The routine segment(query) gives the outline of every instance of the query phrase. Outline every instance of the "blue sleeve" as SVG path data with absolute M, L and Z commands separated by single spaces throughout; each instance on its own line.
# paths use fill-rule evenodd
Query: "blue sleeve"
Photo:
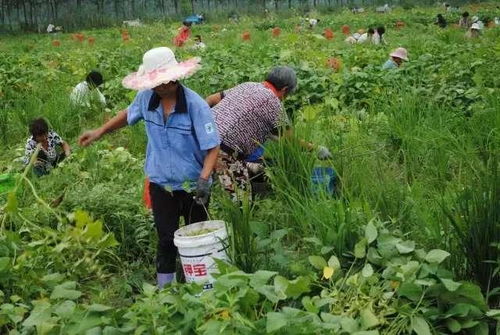
M 200 150 L 208 150 L 213 148 L 219 145 L 221 141 L 219 135 L 211 110 L 208 104 L 204 103 L 204 105 L 201 105 L 193 111 L 190 111 L 190 113 L 194 130 L 200 146 Z
M 139 121 L 143 119 L 143 100 L 144 100 L 143 96 L 144 96 L 143 92 L 140 92 L 136 94 L 136 95 L 133 102 L 128 106 L 127 111 L 127 121 L 129 125 L 133 125 L 137 123 Z

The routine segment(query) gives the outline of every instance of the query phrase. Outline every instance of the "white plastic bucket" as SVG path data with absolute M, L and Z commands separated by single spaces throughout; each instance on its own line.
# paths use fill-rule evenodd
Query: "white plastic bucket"
M 217 220 L 215 221 L 205 221 L 191 224 L 178 229 L 174 234 L 174 243 L 178 249 L 186 281 L 187 283 L 195 282 L 203 285 L 204 290 L 212 289 L 214 281 L 212 274 L 217 272 L 217 266 L 213 259 L 215 258 L 226 260 L 227 258 L 226 250 L 227 244 L 227 233 L 224 221 Z M 193 235 L 198 232 L 207 229 L 211 231 L 200 235 Z

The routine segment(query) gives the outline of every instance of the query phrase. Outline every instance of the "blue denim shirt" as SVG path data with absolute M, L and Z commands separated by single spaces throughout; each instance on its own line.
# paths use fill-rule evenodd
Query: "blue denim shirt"
M 144 119 L 148 140 L 145 165 L 145 172 L 151 182 L 164 186 L 168 190 L 183 190 L 190 191 L 194 188 L 201 172 L 207 151 L 219 145 L 221 141 L 209 106 L 197 93 L 183 86 L 179 86 L 175 109 L 169 116 L 167 120 L 165 120 L 160 98 L 153 90 L 140 91 L 137 95 L 127 111 L 127 121 L 130 126 Z
M 390 59 L 386 61 L 382 67 L 382 69 L 386 70 L 387 69 L 391 69 L 398 68 L 398 65 L 391 59 Z

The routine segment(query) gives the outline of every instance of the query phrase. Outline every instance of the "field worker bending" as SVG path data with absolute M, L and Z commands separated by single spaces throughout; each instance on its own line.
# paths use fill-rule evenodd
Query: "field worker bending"
M 466 37 L 469 38 L 478 38 L 480 35 L 480 27 L 478 23 L 473 23 L 470 28 L 466 33 Z
M 361 44 L 367 42 L 367 41 L 371 41 L 375 31 L 374 30 L 373 28 L 369 28 L 367 31 L 367 32 L 361 34 L 357 40 L 357 43 Z
M 371 40 L 372 44 L 379 45 L 381 44 L 384 45 L 386 44 L 385 37 L 385 28 L 384 26 L 380 26 L 375 29 Z
M 469 14 L 467 11 L 463 13 L 459 21 L 459 26 L 462 28 L 469 29 L 472 23 L 471 24 L 471 19 L 469 18 Z
M 87 146 L 104 135 L 127 125 L 133 125 L 144 119 L 148 141 L 145 164 L 145 172 L 150 181 L 150 194 L 155 225 L 158 233 L 157 268 L 157 283 L 160 288 L 174 280 L 175 276 L 177 249 L 173 243 L 174 233 L 179 227 L 179 217 L 183 216 L 186 224 L 207 220 L 207 212 L 205 208 L 208 204 L 210 195 L 211 175 L 217 161 L 220 141 L 218 132 L 209 106 L 198 94 L 181 84 L 179 80 L 189 77 L 199 69 L 199 58 L 194 58 L 178 63 L 171 49 L 164 47 L 148 50 L 143 57 L 143 62 L 138 71 L 127 76 L 122 82 L 124 87 L 138 91 L 134 100 L 126 110 L 121 111 L 113 118 L 99 128 L 83 133 L 79 139 L 79 145 Z
M 282 107 L 281 102 L 296 89 L 297 81 L 295 72 L 291 67 L 280 66 L 272 69 L 264 82 L 246 82 L 225 91 L 220 92 L 207 97 L 207 102 L 211 106 L 221 138 L 221 153 L 219 157 L 218 168 L 221 183 L 228 192 L 234 192 L 238 189 L 249 189 L 249 176 L 247 163 L 245 159 L 254 152 L 262 144 L 273 135 L 280 135 L 280 128 L 287 128 L 289 122 L 285 112 Z M 332 156 L 327 148 L 320 146 L 318 150 L 318 157 L 323 160 Z M 305 144 L 311 150 L 316 148 L 311 144 Z
M 86 77 L 85 81 L 79 83 L 73 90 L 70 96 L 70 99 L 73 104 L 79 106 L 89 106 L 93 101 L 97 101 L 104 106 L 106 104 L 106 100 L 104 96 L 98 88 L 100 86 L 104 83 L 102 74 L 96 71 L 91 71 Z
M 384 64 L 382 68 L 385 70 L 388 69 L 392 69 L 400 67 L 403 63 L 403 61 L 408 61 L 408 54 L 406 49 L 401 47 L 400 47 L 391 52 L 390 55 L 390 59 L 387 60 Z
M 29 128 L 31 135 L 27 140 L 25 150 L 24 164 L 28 165 L 32 156 L 36 150 L 37 145 L 40 144 L 41 146 L 34 164 L 34 171 L 35 175 L 40 176 L 48 174 L 52 168 L 56 167 L 58 163 L 71 154 L 70 146 L 54 131 L 49 129 L 47 122 L 42 117 L 31 121 Z M 58 147 L 62 148 L 62 152 L 58 152 Z
M 206 45 L 202 41 L 201 35 L 195 35 L 194 42 L 195 40 L 195 43 L 193 47 L 195 49 L 202 50 L 206 48 Z
M 191 35 L 191 27 L 192 23 L 184 21 L 182 26 L 178 29 L 178 33 L 174 38 L 173 42 L 175 46 L 180 47 L 182 47 L 189 38 Z

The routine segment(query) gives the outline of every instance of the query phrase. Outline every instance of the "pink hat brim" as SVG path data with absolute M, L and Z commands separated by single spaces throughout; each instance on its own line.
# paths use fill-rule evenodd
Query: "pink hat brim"
M 122 80 L 122 85 L 126 88 L 139 91 L 144 90 L 151 89 L 160 85 L 174 81 L 187 78 L 191 76 L 201 68 L 199 57 L 194 57 L 167 69 L 158 69 L 139 75 L 137 71 L 128 75 Z
M 391 52 L 390 56 L 393 57 L 399 58 L 405 60 L 403 61 L 407 61 L 409 60 L 408 57 L 407 57 L 396 52 L 392 53 Z

